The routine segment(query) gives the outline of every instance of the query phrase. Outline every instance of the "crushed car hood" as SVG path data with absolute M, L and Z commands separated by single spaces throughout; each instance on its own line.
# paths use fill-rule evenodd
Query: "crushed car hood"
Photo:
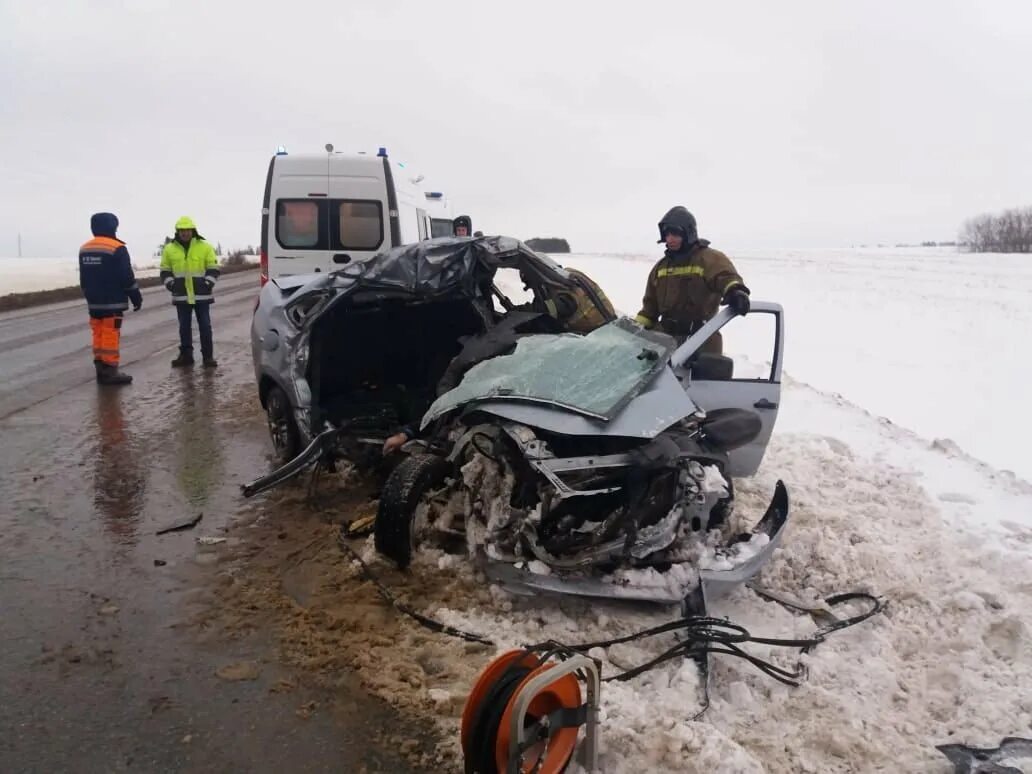
M 608 434 L 649 438 L 696 409 L 669 369 L 668 362 L 674 343 L 668 336 L 646 332 L 625 318 L 599 328 L 585 336 L 569 334 L 527 336 L 519 340 L 513 353 L 485 360 L 468 371 L 458 386 L 440 396 L 424 416 L 423 427 L 451 411 L 472 405 L 515 420 L 569 434 Z
M 699 409 L 687 395 L 677 378 L 669 368 L 665 368 L 636 396 L 632 398 L 618 414 L 608 421 L 595 419 L 557 407 L 525 402 L 513 402 L 498 398 L 472 402 L 468 407 L 508 420 L 558 434 L 574 436 L 603 436 L 651 439 L 680 420 L 696 413 Z

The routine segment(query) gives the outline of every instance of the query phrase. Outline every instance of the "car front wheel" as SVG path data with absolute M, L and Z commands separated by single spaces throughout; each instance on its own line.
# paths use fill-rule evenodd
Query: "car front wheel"
M 301 450 L 300 433 L 296 424 L 286 393 L 279 386 L 273 386 L 267 396 L 266 403 L 267 418 L 270 434 L 277 460 L 284 463 L 296 457 Z
M 409 457 L 400 462 L 388 478 L 381 495 L 374 528 L 374 540 L 377 551 L 391 559 L 402 569 L 407 568 L 411 561 L 414 544 L 418 543 L 420 530 L 415 524 L 418 506 L 425 495 L 443 486 L 451 468 L 450 464 L 444 459 L 435 455 L 421 454 Z

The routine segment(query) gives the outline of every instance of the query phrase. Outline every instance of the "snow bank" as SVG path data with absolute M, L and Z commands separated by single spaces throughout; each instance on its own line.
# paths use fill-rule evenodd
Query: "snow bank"
M 1027 573 L 1010 571 L 1027 562 L 965 534 L 945 529 L 937 504 L 928 497 L 913 474 L 858 455 L 841 442 L 814 435 L 781 433 L 774 439 L 764 470 L 756 480 L 739 481 L 739 510 L 758 518 L 777 476 L 785 480 L 793 497 L 793 510 L 787 537 L 761 581 L 763 586 L 807 598 L 853 589 L 873 591 L 889 600 L 887 612 L 859 626 L 836 634 L 804 659 L 810 674 L 801 688 L 782 687 L 743 662 L 715 656 L 711 710 L 698 722 L 698 679 L 693 664 L 672 662 L 628 683 L 607 683 L 602 690 L 602 769 L 607 772 L 722 772 L 945 771 L 935 745 L 950 742 L 995 746 L 1004 735 L 1032 735 L 1032 580 Z M 672 619 L 677 610 L 537 598 L 532 602 L 494 592 L 499 604 L 487 608 L 445 607 L 434 613 L 445 622 L 467 630 L 490 632 L 503 649 L 551 638 L 574 643 L 609 638 Z M 812 633 L 815 624 L 743 589 L 711 611 L 747 626 L 756 635 L 791 637 Z M 607 675 L 641 663 L 674 644 L 669 636 L 650 642 L 620 645 L 599 653 Z M 790 668 L 798 654 L 750 645 L 751 652 Z M 789 389 L 789 400 L 808 398 L 805 388 Z

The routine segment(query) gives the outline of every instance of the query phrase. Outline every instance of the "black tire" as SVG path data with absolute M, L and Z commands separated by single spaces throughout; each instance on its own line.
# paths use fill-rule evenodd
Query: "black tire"
M 272 386 L 266 398 L 266 406 L 268 426 L 276 458 L 280 463 L 285 463 L 291 460 L 301 452 L 301 437 L 287 395 L 279 386 Z
M 392 471 L 382 491 L 374 528 L 374 540 L 377 551 L 391 559 L 402 569 L 407 568 L 411 561 L 413 544 L 412 527 L 415 511 L 421 499 L 428 491 L 438 488 L 443 484 L 452 467 L 445 459 L 434 455 L 420 454 L 406 458 Z

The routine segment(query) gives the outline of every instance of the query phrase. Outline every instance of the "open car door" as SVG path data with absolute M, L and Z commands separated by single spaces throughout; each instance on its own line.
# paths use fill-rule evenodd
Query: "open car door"
M 758 415 L 763 425 L 760 433 L 752 442 L 730 452 L 728 474 L 734 477 L 751 476 L 758 470 L 775 425 L 780 401 L 784 335 L 783 308 L 775 303 L 753 302 L 747 315 L 739 316 L 725 306 L 671 356 L 671 364 L 692 400 L 704 411 L 729 408 L 746 410 Z M 723 336 L 723 356 L 700 353 L 701 346 L 717 331 Z

